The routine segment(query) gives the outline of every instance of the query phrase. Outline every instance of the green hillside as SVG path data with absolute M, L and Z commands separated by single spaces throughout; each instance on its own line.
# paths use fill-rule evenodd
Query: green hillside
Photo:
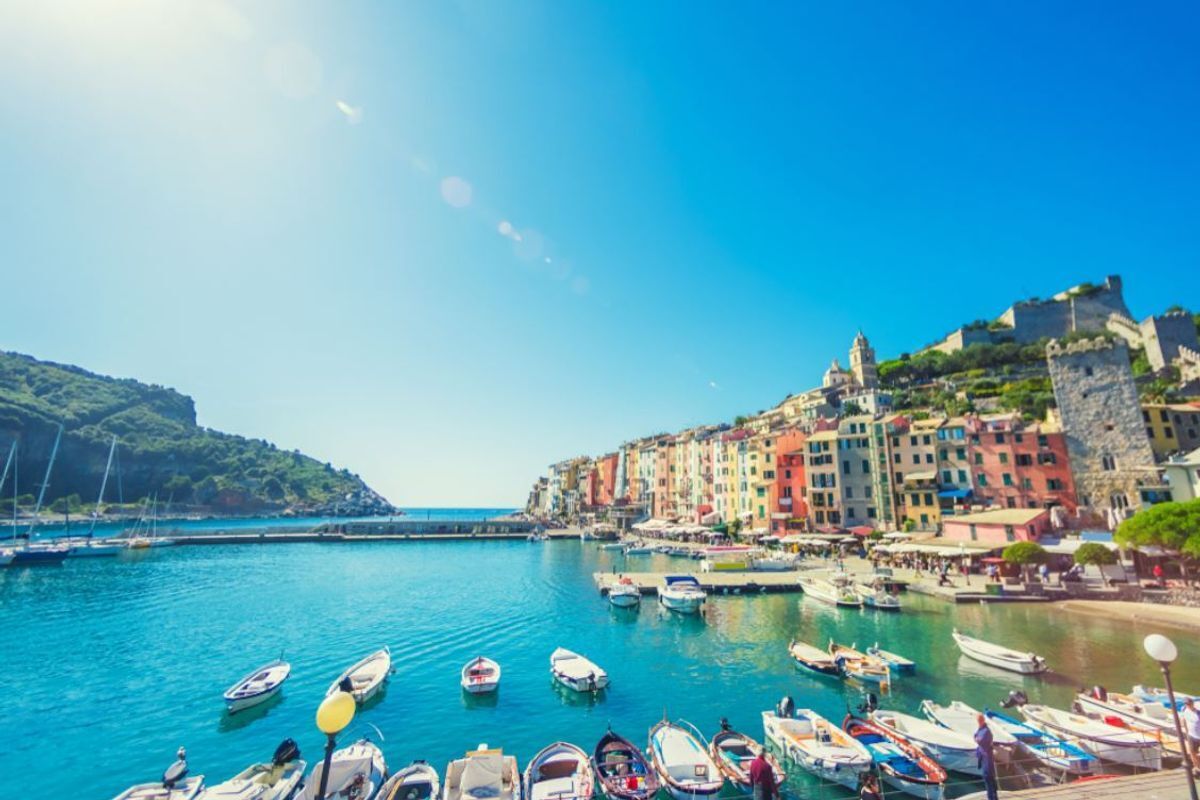
M 74 509 L 93 502 L 99 489 L 112 435 L 117 435 L 119 469 L 111 479 L 106 499 L 134 504 L 156 492 L 161 502 L 171 498 L 175 507 L 224 513 L 304 512 L 353 514 L 391 511 L 387 503 L 347 469 L 338 470 L 296 451 L 281 450 L 271 443 L 198 427 L 193 399 L 169 388 L 93 374 L 77 367 L 40 361 L 28 356 L 0 351 L 0 462 L 14 437 L 19 439 L 20 493 L 34 495 L 48 461 L 58 424 L 64 425 L 64 434 L 47 493 L 47 502 Z M 11 496 L 11 478 L 4 492 Z

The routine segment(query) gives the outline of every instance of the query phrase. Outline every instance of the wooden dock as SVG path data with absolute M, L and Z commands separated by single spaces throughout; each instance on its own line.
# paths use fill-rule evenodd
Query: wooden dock
M 606 595 L 611 587 L 623 578 L 630 579 L 642 594 L 655 594 L 660 586 L 664 585 L 664 579 L 667 574 L 689 574 L 696 578 L 700 585 L 710 594 L 748 594 L 768 592 L 802 592 L 798 579 L 805 573 L 797 571 L 776 572 L 752 571 L 705 572 L 681 570 L 672 573 L 630 572 L 612 572 L 594 573 L 594 579 L 601 594 Z
M 1133 800 L 1189 800 L 1189 791 L 1186 776 L 1180 768 L 1146 774 L 1080 782 L 1016 791 L 1000 791 L 1001 800 Z

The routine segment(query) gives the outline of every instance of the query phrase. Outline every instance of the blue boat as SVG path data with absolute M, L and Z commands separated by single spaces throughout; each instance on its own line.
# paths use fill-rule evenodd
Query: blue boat
M 891 670 L 897 672 L 910 673 L 915 671 L 916 667 L 915 662 L 898 654 L 881 649 L 877 643 L 866 649 L 866 653 L 879 659 L 888 664 Z
M 1044 765 L 1058 772 L 1074 775 L 1090 775 L 1097 771 L 1098 759 L 1076 746 L 1060 738 L 1038 730 L 1013 718 L 995 711 L 985 710 L 984 715 L 991 723 L 1013 736 L 1021 749 Z
M 797 665 L 822 676 L 841 677 L 841 669 L 836 660 L 826 651 L 804 642 L 792 641 L 789 645 L 789 653 Z
M 929 800 L 942 800 L 947 775 L 946 770 L 919 747 L 903 736 L 872 721 L 847 714 L 842 726 L 844 731 L 866 748 L 886 783 L 904 793 Z

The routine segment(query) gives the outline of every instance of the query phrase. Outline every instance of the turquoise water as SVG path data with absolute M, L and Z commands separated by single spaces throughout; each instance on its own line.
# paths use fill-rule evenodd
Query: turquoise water
M 384 696 L 355 719 L 358 732 L 377 726 L 393 768 L 423 757 L 439 767 L 480 742 L 503 747 L 524 762 L 544 745 L 562 738 L 590 750 L 607 725 L 642 743 L 648 728 L 665 714 L 688 719 L 711 735 L 722 715 L 744 731 L 761 737 L 760 713 L 786 693 L 837 720 L 860 698 L 855 687 L 797 672 L 785 649 L 792 636 L 823 644 L 830 637 L 863 645 L 876 641 L 918 660 L 918 674 L 900 679 L 884 704 L 915 712 L 922 697 L 992 705 L 1013 687 L 1053 704 L 1067 705 L 1075 687 L 1097 683 L 1125 690 L 1133 682 L 1158 682 L 1156 668 L 1141 654 L 1140 639 L 1151 630 L 1068 615 L 1040 605 L 954 606 L 913 595 L 902 615 L 841 611 L 789 594 L 711 598 L 704 618 L 675 617 L 649 601 L 633 613 L 611 609 L 596 593 L 591 573 L 613 569 L 694 569 L 697 563 L 660 556 L 629 558 L 574 540 L 546 542 L 433 542 L 176 547 L 114 559 L 70 560 L 60 567 L 0 570 L 0 697 L 4 697 L 5 744 L 0 749 L 0 798 L 21 797 L 35 780 L 39 796 L 109 797 L 132 782 L 157 779 L 179 745 L 187 745 L 193 771 L 221 781 L 253 761 L 266 759 L 280 739 L 293 736 L 310 762 L 320 757 L 322 738 L 313 725 L 314 710 L 330 681 L 347 665 L 384 644 L 391 645 L 397 669 Z M 1044 679 L 1024 679 L 961 660 L 949 637 L 952 626 L 1045 654 L 1056 672 Z M 238 677 L 283 652 L 294 670 L 281 701 L 227 718 L 220 693 Z M 584 653 L 609 670 L 613 686 L 596 701 L 555 690 L 548 675 L 548 655 L 559 644 Z M 458 688 L 459 667 L 478 653 L 490 655 L 504 666 L 503 686 L 495 699 L 468 700 Z M 1179 685 L 1200 690 L 1200 643 L 1172 632 L 1180 648 Z M 789 782 L 790 793 L 813 797 L 811 786 L 800 778 Z

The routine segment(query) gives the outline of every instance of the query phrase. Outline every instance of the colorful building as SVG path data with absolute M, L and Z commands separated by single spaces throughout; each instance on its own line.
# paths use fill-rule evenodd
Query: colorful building
M 1190 452 L 1200 447 L 1200 403 L 1177 404 L 1143 403 L 1141 407 L 1143 419 L 1154 455 L 1157 459 L 1161 460 L 1173 455 Z
M 1051 529 L 1050 516 L 1048 509 L 998 509 L 945 518 L 943 522 L 943 538 L 949 542 L 958 542 L 994 545 L 1000 547 L 1019 541 L 1036 541 Z

